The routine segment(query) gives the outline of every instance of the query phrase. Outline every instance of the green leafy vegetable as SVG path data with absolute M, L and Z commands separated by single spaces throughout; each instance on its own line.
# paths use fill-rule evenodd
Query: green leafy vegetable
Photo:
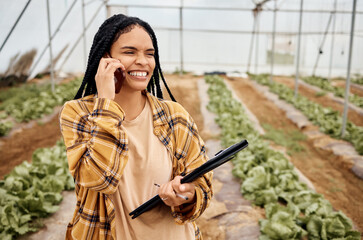
M 210 98 L 207 108 L 217 114 L 216 121 L 222 129 L 222 145 L 226 147 L 238 142 L 244 138 L 249 140 L 249 147 L 238 153 L 232 161 L 234 165 L 232 173 L 243 180 L 241 187 L 241 192 L 245 198 L 251 200 L 254 204 L 265 207 L 267 219 L 260 221 L 261 231 L 260 240 L 277 239 L 299 239 L 306 235 L 314 239 L 315 235 L 323 239 L 324 235 L 329 239 L 360 239 L 360 233 L 352 230 L 352 222 L 342 213 L 334 212 L 330 203 L 319 194 L 312 192 L 306 185 L 298 180 L 298 176 L 290 162 L 285 158 L 283 154 L 270 149 L 268 143 L 264 141 L 253 127 L 239 102 L 233 99 L 232 95 L 225 85 L 223 79 L 217 76 L 206 76 L 206 81 L 209 85 L 208 93 Z
M 251 75 L 250 76 L 252 80 L 254 80 L 261 84 L 265 85 L 269 87 L 270 91 L 278 95 L 282 99 L 293 105 L 298 109 L 311 121 L 315 124 L 319 126 L 321 131 L 335 138 L 340 139 L 341 137 L 341 128 L 343 120 L 340 113 L 330 108 L 325 108 L 321 106 L 321 105 L 309 100 L 305 97 L 298 95 L 295 99 L 294 95 L 294 91 L 286 86 L 285 85 L 273 82 L 271 85 L 268 75 L 264 74 L 258 75 Z M 358 153 L 361 155 L 363 154 L 363 127 L 357 126 L 352 123 L 348 121 L 346 127 L 346 133 L 343 139 L 352 143 Z
M 295 220 L 299 214 L 299 208 L 294 205 L 295 204 L 290 203 L 285 207 L 275 203 L 272 203 L 265 206 L 267 220 L 260 220 L 261 230 L 262 235 L 259 239 L 277 239 L 275 240 L 282 239 L 280 240 L 300 239 L 308 233 L 301 227 L 297 224 Z
M 319 77 L 315 76 L 311 76 L 309 77 L 304 77 L 302 80 L 310 84 L 318 87 L 326 91 L 331 92 L 336 96 L 339 97 L 344 98 L 345 94 L 345 90 L 344 88 L 336 87 L 332 86 L 330 81 L 326 78 Z M 359 96 L 352 93 L 350 93 L 349 96 L 349 101 L 355 105 L 362 108 L 363 106 L 363 98 Z
M 25 161 L 21 164 L 13 169 L 11 173 L 7 175 L 0 182 L 0 239 L 12 239 L 27 232 L 37 230 L 37 226 L 33 222 L 34 219 L 45 217 L 52 213 L 56 212 L 59 208 L 57 205 L 62 201 L 61 191 L 73 189 L 74 187 L 73 179 L 69 173 L 65 147 L 62 141 L 59 141 L 54 147 L 37 149 L 33 154 L 32 160 L 31 164 Z
M 9 121 L 0 121 L 0 136 L 4 136 L 7 135 L 12 128 L 13 127 L 13 123 Z
M 21 87 L 15 87 L 1 92 L 2 96 L 0 99 L 1 103 L 0 106 L 0 110 L 4 110 L 6 114 L 12 116 L 17 122 L 27 122 L 31 120 L 42 118 L 44 115 L 51 114 L 53 111 L 54 107 L 63 105 L 68 100 L 72 100 L 80 84 L 80 79 L 77 79 L 64 84 L 57 85 L 54 92 L 51 91 L 50 84 L 44 85 L 25 85 Z M 6 135 L 13 126 L 11 122 L 0 122 L 0 136 Z

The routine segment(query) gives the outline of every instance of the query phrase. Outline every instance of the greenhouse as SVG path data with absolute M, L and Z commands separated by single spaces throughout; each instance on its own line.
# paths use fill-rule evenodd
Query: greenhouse
M 357 240 L 363 237 L 363 68 L 360 57 L 363 52 L 363 2 L 356 0 L 153 0 L 24 0 L 14 1 L 0 0 L 0 235 L 0 239 L 201 239 L 209 240 L 248 239 L 336 239 Z

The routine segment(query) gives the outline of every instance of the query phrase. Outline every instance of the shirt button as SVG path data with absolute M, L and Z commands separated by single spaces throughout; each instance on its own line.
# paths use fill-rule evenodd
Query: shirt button
M 157 134 L 159 134 L 161 132 L 157 129 L 155 129 L 154 133 Z
M 110 172 L 106 172 L 106 176 L 108 177 L 112 175 L 111 174 Z

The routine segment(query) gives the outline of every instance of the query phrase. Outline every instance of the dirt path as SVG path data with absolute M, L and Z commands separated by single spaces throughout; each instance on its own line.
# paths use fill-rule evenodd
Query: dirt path
M 44 124 L 37 124 L 36 122 L 32 128 L 28 128 L 21 130 L 14 134 L 10 137 L 2 137 L 0 140 L 0 179 L 3 179 L 4 176 L 10 172 L 13 168 L 21 163 L 25 160 L 30 161 L 33 153 L 37 148 L 48 147 L 54 146 L 57 141 L 61 139 L 61 134 L 59 128 L 58 118 L 58 114 L 55 115 L 48 123 Z
M 209 136 L 205 133 L 203 128 L 204 124 L 203 117 L 201 113 L 200 106 L 200 100 L 198 95 L 198 91 L 197 80 L 203 78 L 199 76 L 187 75 L 178 76 L 180 75 L 165 75 L 166 80 L 171 91 L 173 95 L 177 101 L 179 103 L 187 110 L 194 120 L 203 139 L 208 141 Z M 163 91 L 164 97 L 168 99 L 170 97 L 166 91 Z
M 358 178 L 350 171 L 349 167 L 341 163 L 335 156 L 330 153 L 316 149 L 310 140 L 301 141 L 301 145 L 307 150 L 299 153 L 292 153 L 291 160 L 296 167 L 301 170 L 304 175 L 313 183 L 317 191 L 325 196 L 332 204 L 335 209 L 343 211 L 348 216 L 352 219 L 361 232 L 363 229 L 363 181 Z M 251 83 L 245 79 L 237 79 L 239 80 L 229 81 L 237 94 L 258 119 L 261 124 L 267 123 L 277 129 L 283 129 L 284 131 L 293 130 L 300 131 L 285 115 L 285 113 L 268 100 L 252 87 Z
M 363 86 L 358 84 L 351 83 L 351 87 L 350 92 L 356 95 L 363 97 Z M 345 83 L 344 79 L 343 81 L 341 80 L 334 80 L 332 83 L 332 85 L 336 87 L 345 88 L 346 83 Z
M 316 92 L 300 84 L 299 87 L 299 94 L 300 94 L 317 103 L 320 104 L 325 107 L 330 107 L 340 112 L 341 113 L 343 113 L 343 108 L 345 107 L 341 104 L 336 102 L 329 97 L 327 96 L 319 96 L 321 97 L 316 96 Z M 348 115 L 348 119 L 353 123 L 358 126 L 363 126 L 363 117 L 353 110 L 349 108 Z M 294 89 L 295 84 L 293 79 L 289 77 L 284 77 L 280 76 L 278 77 L 274 77 L 274 81 L 284 84 L 289 87 L 289 88 Z
M 10 133 L 10 136 L 0 137 L 0 180 L 15 167 L 24 161 L 31 161 L 33 152 L 38 148 L 54 146 L 57 141 L 61 139 L 61 135 L 59 127 L 58 112 L 59 114 L 60 107 L 56 107 L 53 114 L 46 116 L 42 119 L 34 120 L 29 123 L 18 123 Z M 48 74 L 41 79 L 34 79 L 30 80 L 25 84 L 42 83 L 50 82 Z M 79 75 L 68 77 L 62 80 L 62 83 L 66 83 L 73 80 Z M 4 87 L 1 91 L 6 90 Z

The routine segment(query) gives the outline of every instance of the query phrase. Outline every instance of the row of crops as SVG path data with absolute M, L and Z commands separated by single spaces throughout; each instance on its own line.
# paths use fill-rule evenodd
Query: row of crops
M 272 150 L 253 127 L 239 102 L 233 98 L 231 93 L 227 88 L 222 78 L 215 76 L 207 76 L 206 80 L 209 85 L 208 93 L 210 98 L 208 109 L 217 114 L 216 121 L 222 129 L 222 145 L 226 147 L 238 142 L 242 139 L 247 139 L 250 143 L 248 148 L 239 153 L 233 161 L 233 174 L 242 179 L 241 192 L 245 198 L 257 205 L 265 208 L 266 219 L 260 220 L 261 240 L 274 239 L 300 239 L 306 235 L 311 239 L 342 239 L 351 240 L 360 239 L 360 233 L 352 229 L 352 221 L 341 212 L 334 211 L 331 204 L 321 195 L 309 189 L 304 183 L 300 182 L 292 164 L 286 159 L 282 153 Z
M 324 91 L 328 92 L 332 92 L 336 97 L 344 98 L 345 94 L 345 89 L 343 88 L 333 86 L 330 81 L 326 78 L 314 76 L 309 76 L 311 77 L 304 77 L 302 80 L 309 84 L 313 85 L 318 87 Z M 363 108 L 363 98 L 359 96 L 352 93 L 351 92 L 348 98 L 351 103 L 359 107 Z
M 26 161 L 16 167 L 7 175 L 0 182 L 0 239 L 5 240 L 10 240 L 31 231 L 36 231 L 42 226 L 41 219 L 55 212 L 59 209 L 59 204 L 62 200 L 61 191 L 74 189 L 73 177 L 69 174 L 65 147 L 63 141 L 58 141 L 54 147 L 37 149 L 33 154 L 31 164 Z
M 0 238 L 5 240 L 14 239 L 18 236 L 29 232 L 38 230 L 42 225 L 41 219 L 55 212 L 59 209 L 59 204 L 62 200 L 61 191 L 74 189 L 74 184 L 73 179 L 69 173 L 65 147 L 63 141 L 58 141 L 54 147 L 50 148 L 42 148 L 38 149 L 33 153 L 31 163 L 25 161 L 16 167 L 0 181 Z M 57 85 L 53 93 L 50 84 L 28 84 L 8 89 L 2 91 L 0 97 L 0 136 L 6 135 L 14 125 L 14 122 L 20 123 L 41 118 L 54 112 L 54 107 L 63 105 L 65 101 L 69 100 L 73 98 L 80 84 L 80 79 L 77 78 L 67 83 Z
M 269 90 L 279 96 L 279 98 L 291 104 L 296 108 L 300 110 L 308 119 L 318 126 L 319 126 L 321 131 L 337 139 L 341 139 L 341 135 L 342 123 L 343 122 L 341 114 L 337 111 L 331 108 L 327 108 L 323 107 L 319 104 L 314 102 L 303 96 L 299 95 L 295 97 L 294 91 L 288 87 L 282 84 L 274 82 L 271 83 L 269 80 L 269 76 L 265 74 L 257 75 L 252 75 L 251 73 L 250 78 L 258 83 L 269 87 Z M 347 121 L 346 129 L 346 133 L 342 139 L 345 140 L 353 144 L 357 152 L 361 155 L 363 154 L 363 127 L 357 126 L 351 122 Z
M 15 87 L 1 91 L 0 98 L 0 136 L 7 135 L 14 126 L 14 123 L 20 123 L 42 118 L 44 116 L 52 113 L 55 106 L 61 106 L 68 100 L 73 98 L 80 84 L 80 79 L 77 79 L 64 84 L 57 85 L 55 91 L 51 91 L 51 87 L 50 84 L 38 85 L 39 84 L 24 85 L 20 87 Z
M 359 85 L 363 85 L 363 77 L 359 77 L 359 76 L 355 78 L 352 78 L 352 82 Z

